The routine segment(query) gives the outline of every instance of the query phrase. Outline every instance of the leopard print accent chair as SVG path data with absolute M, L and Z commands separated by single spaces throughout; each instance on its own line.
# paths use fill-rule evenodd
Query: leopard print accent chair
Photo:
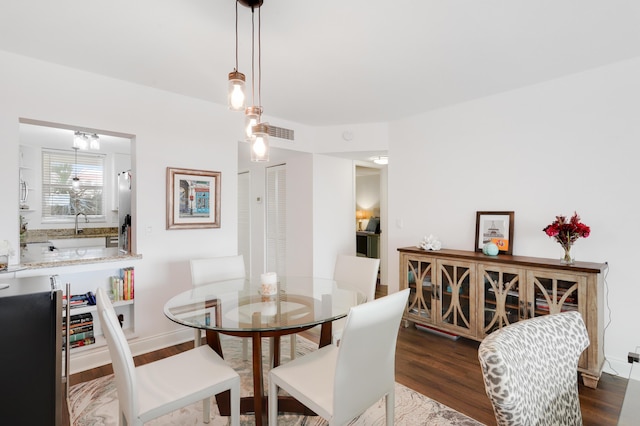
M 589 338 L 581 315 L 577 312 L 565 312 L 557 314 L 542 316 L 518 322 L 492 333 L 481 342 L 478 353 L 484 379 L 486 392 L 493 406 L 498 425 L 581 425 L 582 421 L 578 389 L 577 368 L 580 355 L 589 344 Z

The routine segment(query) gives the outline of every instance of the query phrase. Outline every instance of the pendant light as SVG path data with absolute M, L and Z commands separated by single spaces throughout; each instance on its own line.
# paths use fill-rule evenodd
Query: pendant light
M 74 176 L 72 179 L 72 189 L 76 191 L 80 189 L 80 179 L 78 178 L 77 171 L 77 155 L 79 147 L 74 146 L 71 148 L 73 148 L 75 152 L 74 171 Z
M 259 123 L 253 127 L 253 133 L 251 141 L 251 161 L 258 162 L 265 162 L 269 161 L 269 137 L 268 139 L 269 128 L 268 123 Z
M 100 141 L 98 135 L 94 133 L 88 136 L 89 142 L 89 148 L 93 150 L 100 150 Z
M 73 148 L 77 148 L 81 150 L 87 150 L 89 149 L 94 150 L 100 150 L 100 139 L 96 133 L 90 134 L 78 131 L 74 131 Z
M 236 6 L 235 15 L 236 19 L 235 24 L 235 69 L 229 74 L 228 93 L 228 109 L 235 111 L 243 111 L 246 105 L 245 86 L 245 74 L 238 72 L 238 4 L 236 0 Z
M 245 139 L 247 142 L 251 142 L 253 134 L 253 128 L 260 122 L 262 113 L 262 107 L 258 106 L 251 106 L 246 109 L 245 114 L 245 132 L 246 136 Z
M 85 150 L 89 148 L 89 143 L 87 138 L 85 134 L 78 131 L 74 132 L 73 147 L 75 149 L 81 149 Z
M 255 4 L 251 4 L 252 22 L 252 40 L 251 44 L 252 66 L 252 96 L 253 106 L 248 108 L 245 112 L 246 116 L 246 129 L 251 147 L 251 161 L 262 162 L 269 160 L 269 137 L 268 133 L 269 129 L 267 123 L 261 123 L 261 117 L 263 110 L 261 103 L 261 9 L 262 1 L 258 0 Z M 258 44 L 257 60 L 258 64 L 258 81 L 257 85 L 258 97 L 258 106 L 255 105 L 255 68 L 254 64 L 255 60 L 255 9 L 258 8 L 258 34 L 257 38 Z

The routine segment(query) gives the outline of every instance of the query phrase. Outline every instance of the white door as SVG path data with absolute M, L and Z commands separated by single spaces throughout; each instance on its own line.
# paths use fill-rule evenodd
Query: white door
M 251 202 L 250 204 L 251 195 L 250 190 L 251 176 L 249 171 L 238 174 L 238 254 L 244 255 L 245 271 L 247 271 L 247 277 L 250 277 L 251 253 L 251 242 L 250 233 L 251 229 L 250 222 L 251 217 L 250 210 Z
M 286 275 L 286 164 L 266 168 L 266 265 L 267 271 L 275 272 L 279 275 Z

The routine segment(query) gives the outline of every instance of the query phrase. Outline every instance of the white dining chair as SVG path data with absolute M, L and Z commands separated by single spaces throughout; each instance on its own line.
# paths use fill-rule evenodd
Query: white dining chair
M 150 363 L 135 367 L 133 357 L 113 307 L 104 289 L 98 287 L 96 297 L 99 317 L 112 361 L 119 404 L 119 423 L 125 425 L 142 425 L 146 422 L 204 399 L 208 399 L 227 390 L 231 392 L 231 410 L 230 423 L 234 426 L 240 426 L 240 377 L 210 346 L 203 346 Z M 205 424 L 210 422 L 210 407 L 206 407 L 203 417 Z
M 330 425 L 342 425 L 361 414 L 378 401 L 384 397 L 386 410 L 386 425 L 394 424 L 395 386 L 395 357 L 397 337 L 401 319 L 408 300 L 409 289 L 404 290 L 351 308 L 348 314 L 340 345 L 331 344 L 272 369 L 269 374 L 268 409 L 270 425 L 276 425 L 278 413 L 278 390 L 282 389 L 313 411 L 328 421 Z
M 191 280 L 193 286 L 196 287 L 212 283 L 236 279 L 245 278 L 245 267 L 243 255 L 237 255 L 235 256 L 225 256 L 190 260 Z M 194 344 L 196 347 L 201 345 L 202 339 L 202 329 L 194 329 Z M 248 338 L 243 338 L 242 343 L 242 355 L 244 360 L 248 360 Z
M 380 259 L 362 257 L 346 255 L 337 255 L 333 277 L 339 287 L 354 288 L 365 295 L 367 302 L 373 301 L 375 297 L 376 286 L 378 278 Z M 332 326 L 333 341 L 337 344 L 339 343 L 346 319 L 342 319 L 334 322 Z

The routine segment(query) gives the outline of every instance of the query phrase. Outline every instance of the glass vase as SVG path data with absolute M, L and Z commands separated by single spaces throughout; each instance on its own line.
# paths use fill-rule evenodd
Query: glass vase
M 575 260 L 572 256 L 571 253 L 571 245 L 566 245 L 568 246 L 563 246 L 564 254 L 562 258 L 561 259 L 561 263 L 569 265 L 574 264 Z
M 6 255 L 0 255 L 0 271 L 3 271 L 7 270 L 8 266 L 8 256 Z

